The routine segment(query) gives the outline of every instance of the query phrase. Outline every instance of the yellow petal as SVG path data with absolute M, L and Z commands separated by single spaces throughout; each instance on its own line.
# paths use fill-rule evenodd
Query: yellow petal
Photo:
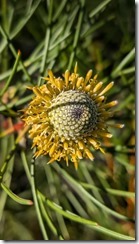
M 76 86 L 78 88 L 82 85 L 80 84 L 84 82 L 84 78 L 82 77 L 81 77 L 77 79 Z
M 100 96 L 104 94 L 109 90 L 111 89 L 114 84 L 114 82 L 112 82 L 108 84 L 102 91 L 102 92 L 99 93 L 99 97 Z
M 55 79 L 52 71 L 50 70 L 48 70 L 48 75 L 49 73 L 50 80 L 53 85 L 55 85 Z
M 74 164 L 75 169 L 77 170 L 78 168 L 78 162 L 75 155 L 72 155 L 72 160 Z
M 69 165 L 68 162 L 68 156 L 65 156 L 66 165 L 68 166 Z
M 96 85 L 93 90 L 94 94 L 96 92 L 102 87 L 103 83 L 104 82 L 100 82 L 97 84 Z
M 94 156 L 93 155 L 90 151 L 90 150 L 86 148 L 85 151 L 86 154 L 90 160 L 94 160 Z
M 89 92 L 91 89 L 92 88 L 90 84 L 85 87 L 84 88 L 85 92 Z
M 112 134 L 106 132 L 100 131 L 98 131 L 98 134 L 103 137 L 111 138 L 112 136 Z
M 91 70 L 89 70 L 86 75 L 85 80 L 85 84 L 87 84 L 87 83 L 90 79 L 93 73 L 93 71 Z
M 92 138 L 88 138 L 88 141 L 93 145 L 95 149 L 98 149 L 99 147 L 98 143 L 93 139 Z
M 70 72 L 71 71 L 67 70 L 66 69 L 65 76 L 66 87 L 68 87 L 69 81 Z
M 63 80 L 62 79 L 58 79 L 59 80 L 56 80 L 57 87 L 61 92 L 63 89 Z
M 99 148 L 102 153 L 105 154 L 104 148 L 103 150 L 101 147 Z
M 118 102 L 117 100 L 110 102 L 103 105 L 103 108 L 107 108 L 115 106 L 119 103 Z
M 97 80 L 98 75 L 97 74 L 92 78 L 95 80 Z
M 84 143 L 82 141 L 78 141 L 79 149 L 83 150 L 85 147 Z
M 98 96 L 100 97 L 96 97 L 95 101 L 99 103 L 100 102 L 102 102 L 105 98 L 105 96 Z
M 108 124 L 108 126 L 116 128 L 122 128 L 126 125 L 122 124 Z
M 44 93 L 46 94 L 44 95 L 41 93 L 39 88 L 37 87 L 33 87 L 33 91 L 36 95 L 40 97 L 44 100 L 46 101 L 50 101 L 51 99 L 51 98 L 48 94 Z
M 77 149 L 76 154 L 79 159 L 82 159 L 82 154 L 80 150 L 78 150 Z
M 64 145 L 64 149 L 67 150 L 68 148 L 68 144 L 65 140 Z
M 76 75 L 78 67 L 77 61 L 74 68 L 74 72 Z

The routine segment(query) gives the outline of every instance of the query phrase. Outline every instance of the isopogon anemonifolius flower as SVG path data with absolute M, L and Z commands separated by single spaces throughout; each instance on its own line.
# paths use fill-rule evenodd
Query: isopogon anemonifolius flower
M 48 71 L 49 76 L 45 78 L 46 83 L 40 86 L 29 87 L 34 92 L 35 96 L 28 106 L 24 111 L 23 119 L 26 125 L 30 126 L 29 135 L 33 142 L 33 147 L 36 147 L 35 157 L 42 155 L 49 155 L 50 159 L 48 163 L 54 162 L 55 160 L 59 161 L 63 158 L 68 166 L 68 162 L 73 162 L 76 169 L 77 169 L 79 161 L 83 158 L 88 158 L 93 161 L 94 157 L 91 149 L 104 151 L 101 147 L 101 141 L 105 138 L 111 138 L 112 134 L 108 132 L 108 127 L 114 125 L 108 125 L 107 120 L 114 115 L 111 108 L 117 104 L 117 101 L 106 102 L 106 98 L 105 94 L 112 88 L 114 82 L 111 82 L 103 88 L 103 83 L 97 80 L 97 74 L 92 79 L 92 70 L 89 70 L 84 78 L 77 73 L 77 63 L 72 74 L 69 70 L 65 71 L 63 78 L 59 77 L 55 77 L 51 70 Z M 115 127 L 121 128 L 124 126 L 120 124 L 115 124 Z

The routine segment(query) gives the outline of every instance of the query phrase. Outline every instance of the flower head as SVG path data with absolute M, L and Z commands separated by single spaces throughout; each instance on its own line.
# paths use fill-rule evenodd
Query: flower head
M 77 169 L 79 160 L 85 157 L 93 161 L 94 157 L 91 150 L 92 146 L 95 150 L 99 149 L 103 152 L 100 141 L 104 138 L 109 138 L 113 136 L 108 131 L 108 127 L 107 120 L 114 115 L 113 114 L 110 109 L 117 104 L 117 101 L 106 103 L 106 98 L 104 95 L 107 91 L 111 89 L 114 83 L 109 83 L 104 89 L 102 82 L 97 81 L 97 74 L 92 79 L 92 70 L 89 70 L 85 78 L 81 77 L 77 72 L 77 63 L 74 69 L 74 73 L 71 73 L 67 70 L 63 76 L 64 78 L 54 76 L 51 70 L 48 71 L 49 76 L 45 78 L 46 84 L 29 88 L 34 91 L 35 96 L 29 105 L 27 109 L 24 110 L 23 120 L 25 121 L 25 124 L 30 126 L 29 134 L 33 141 L 33 147 L 36 147 L 36 151 L 35 156 L 44 155 L 49 155 L 50 159 L 48 163 L 50 163 L 56 160 L 59 161 L 63 158 L 68 165 L 69 160 L 73 162 L 76 169 Z M 124 126 L 117 124 L 116 127 L 122 128 Z

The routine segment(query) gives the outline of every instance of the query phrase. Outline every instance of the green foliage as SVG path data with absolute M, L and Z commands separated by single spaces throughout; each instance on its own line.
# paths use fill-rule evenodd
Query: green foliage
M 2 0 L 0 10 L 0 89 L 0 179 L 1 183 L 0 200 L 0 238 L 4 240 L 135 240 L 134 219 L 135 196 L 134 192 L 135 170 L 135 153 L 134 149 L 135 137 L 135 87 L 134 83 L 135 77 L 135 49 L 134 24 L 135 8 L 133 0 L 116 0 L 98 0 L 94 1 L 84 0 L 66 1 L 68 0 L 56 1 L 51 0 L 43 1 L 39 0 L 15 1 Z M 105 82 L 115 80 L 115 85 L 109 94 L 109 99 L 113 98 L 119 101 L 114 118 L 112 122 L 124 123 L 125 127 L 121 129 L 112 129 L 113 137 L 110 142 L 105 141 L 103 145 L 107 153 L 103 155 L 99 152 L 94 152 L 95 158 L 94 162 L 82 159 L 76 172 L 71 162 L 68 168 L 63 161 L 47 165 L 47 156 L 33 160 L 32 155 L 31 142 L 25 133 L 20 117 L 20 111 L 31 101 L 32 95 L 25 87 L 42 83 L 41 76 L 47 76 L 47 70 L 53 68 L 53 73 L 58 76 L 68 69 L 72 70 L 77 60 L 79 72 L 82 76 L 90 69 L 99 74 L 99 78 Z

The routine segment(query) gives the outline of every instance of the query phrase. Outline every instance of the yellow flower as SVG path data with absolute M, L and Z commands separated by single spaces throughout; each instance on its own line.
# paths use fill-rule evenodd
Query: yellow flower
M 49 155 L 50 159 L 48 163 L 54 162 L 55 160 L 59 161 L 63 158 L 68 166 L 69 161 L 73 162 L 76 169 L 77 169 L 79 160 L 83 158 L 88 158 L 91 160 L 95 159 L 92 153 L 92 146 L 95 150 L 100 149 L 103 153 L 104 151 L 101 147 L 100 140 L 104 138 L 110 138 L 113 136 L 108 131 L 107 121 L 113 114 L 110 110 L 110 108 L 116 105 L 117 101 L 106 103 L 106 98 L 104 95 L 107 91 L 111 89 L 114 83 L 109 83 L 104 89 L 102 82 L 97 81 L 97 74 L 92 79 L 92 70 L 89 70 L 85 78 L 81 77 L 77 72 L 77 63 L 74 69 L 74 73 L 70 73 L 67 69 L 63 78 L 56 78 L 53 74 L 51 70 L 48 71 L 49 77 L 43 78 L 47 81 L 45 85 L 37 86 L 31 88 L 35 94 L 35 98 L 30 103 L 27 109 L 24 110 L 23 120 L 25 121 L 25 124 L 30 126 L 29 134 L 33 141 L 33 147 L 36 147 L 36 151 L 35 156 L 37 157 L 41 155 Z M 118 124 L 114 126 L 122 129 L 123 125 Z

